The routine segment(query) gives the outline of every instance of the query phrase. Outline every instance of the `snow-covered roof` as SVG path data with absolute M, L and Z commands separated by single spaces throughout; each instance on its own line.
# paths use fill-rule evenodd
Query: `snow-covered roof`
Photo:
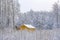
M 31 28 L 36 28 L 33 26 L 28 24 L 24 24 L 26 27 Z

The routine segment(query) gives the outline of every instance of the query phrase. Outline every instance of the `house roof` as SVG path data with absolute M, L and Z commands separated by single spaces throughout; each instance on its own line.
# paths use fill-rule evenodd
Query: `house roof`
M 28 24 L 24 24 L 26 27 L 31 28 L 36 28 L 33 26 Z

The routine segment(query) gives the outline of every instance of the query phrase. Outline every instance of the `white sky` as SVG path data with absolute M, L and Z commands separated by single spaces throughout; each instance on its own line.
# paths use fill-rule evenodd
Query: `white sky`
M 26 12 L 30 10 L 31 9 L 35 11 L 48 11 L 52 10 L 52 4 L 55 2 L 57 2 L 57 0 L 19 0 L 20 6 L 21 13 L 22 12 Z

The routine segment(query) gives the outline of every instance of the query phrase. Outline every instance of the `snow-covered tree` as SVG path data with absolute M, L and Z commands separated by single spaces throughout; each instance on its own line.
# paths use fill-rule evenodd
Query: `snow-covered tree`
M 19 6 L 17 1 L 19 0 L 0 0 L 0 20 L 1 18 L 0 23 L 0 28 L 9 27 L 10 27 L 10 28 L 14 26 L 14 20 L 15 14 L 16 14 L 20 13 L 18 12 L 19 10 Z M 17 7 L 17 5 L 18 5 L 18 6 Z
M 55 26 L 53 27 L 58 28 L 59 28 L 60 22 L 59 24 L 60 19 L 59 21 L 60 18 L 59 15 L 60 17 L 59 13 L 60 15 L 59 10 L 60 12 L 59 8 L 60 8 L 58 3 L 54 3 L 53 8 L 54 18 L 54 22 Z

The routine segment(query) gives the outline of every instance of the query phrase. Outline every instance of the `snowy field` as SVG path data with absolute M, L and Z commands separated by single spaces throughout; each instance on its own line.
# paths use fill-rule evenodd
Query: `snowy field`
M 29 32 L 25 30 L 26 31 L 22 31 L 18 30 L 20 31 L 14 29 L 12 30 L 11 30 L 7 28 L 5 30 L 1 30 L 0 28 L 0 40 L 60 40 L 60 30 L 59 32 L 60 29 L 47 30 L 37 30 L 34 32 Z

